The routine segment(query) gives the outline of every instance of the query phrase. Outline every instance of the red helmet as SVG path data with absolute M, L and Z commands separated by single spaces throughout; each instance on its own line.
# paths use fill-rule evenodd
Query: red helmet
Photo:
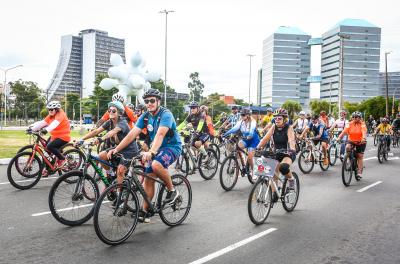
M 276 116 L 280 116 L 287 117 L 288 115 L 288 113 L 286 109 L 282 108 L 279 108 L 275 110 L 273 115 Z

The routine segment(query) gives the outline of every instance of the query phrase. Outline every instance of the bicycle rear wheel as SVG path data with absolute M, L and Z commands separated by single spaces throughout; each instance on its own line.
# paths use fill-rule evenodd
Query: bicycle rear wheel
M 285 179 L 283 185 L 282 190 L 284 190 L 282 196 L 282 204 L 284 209 L 288 212 L 289 212 L 293 211 L 297 204 L 299 198 L 300 190 L 300 185 L 298 175 L 294 172 L 292 172 L 293 177 L 295 182 L 294 183 L 294 188 L 290 188 L 288 179 Z
M 346 155 L 345 153 L 344 159 L 342 165 L 342 181 L 343 183 L 346 187 L 350 185 L 353 173 L 354 173 L 352 164 L 352 160 L 347 153 Z
M 207 156 L 205 156 L 201 153 L 200 152 L 198 164 L 200 174 L 203 179 L 208 180 L 212 179 L 215 175 L 218 169 L 218 158 L 216 152 L 212 149 L 209 148 L 205 151 L 207 151 Z
M 272 205 L 272 191 L 269 185 L 269 181 L 264 179 L 260 178 L 257 182 L 253 187 L 250 193 L 248 200 L 248 214 L 250 219 L 254 224 L 258 225 L 263 224 L 266 220 L 270 212 Z
M 378 147 L 378 150 L 377 155 L 379 163 L 381 163 L 382 164 L 384 160 L 384 148 L 382 143 L 380 143 Z
M 213 143 L 212 142 L 209 146 L 209 148 L 213 149 L 216 153 L 217 155 L 218 162 L 220 162 L 220 156 L 221 158 L 220 153 L 221 155 L 220 149 L 217 144 Z
M 324 157 L 323 153 L 320 153 L 319 158 L 319 163 L 320 167 L 322 170 L 323 171 L 329 170 L 328 169 L 330 164 L 329 163 L 329 158 L 328 156 L 328 160 L 327 164 L 324 164 Z M 329 153 L 326 154 L 329 155 Z
M 314 164 L 314 156 L 311 150 L 309 149 L 305 149 L 301 151 L 299 156 L 298 163 L 300 169 L 304 174 L 308 174 L 309 173 L 313 170 Z
M 228 156 L 222 163 L 220 170 L 220 182 L 221 186 L 225 191 L 229 191 L 233 189 L 237 182 L 239 174 L 239 164 L 237 160 L 234 156 Z
M 138 221 L 139 205 L 138 198 L 135 192 L 132 190 L 128 193 L 126 186 L 122 186 L 117 184 L 113 184 L 106 189 L 101 195 L 95 205 L 94 214 L 94 225 L 95 231 L 100 240 L 106 244 L 111 245 L 117 245 L 122 243 L 131 236 L 135 229 Z M 115 191 L 120 188 L 121 188 L 120 192 L 114 200 L 110 201 L 108 197 L 114 197 Z
M 336 163 L 338 156 L 338 151 L 337 146 L 336 144 L 332 144 L 329 148 L 328 150 L 328 154 L 329 164 L 332 166 L 334 166 Z
M 89 220 L 92 216 L 95 202 L 99 196 L 99 190 L 96 181 L 89 175 L 83 175 L 82 171 L 71 171 L 58 178 L 51 188 L 48 199 L 50 211 L 54 218 L 62 224 L 70 226 L 76 226 L 81 225 Z
M 191 207 L 192 199 L 192 192 L 191 187 L 189 182 L 185 176 L 180 174 L 170 176 L 175 189 L 180 193 L 178 197 L 173 204 L 169 205 L 163 205 L 163 202 L 166 196 L 167 192 L 165 185 L 160 189 L 158 197 L 158 204 L 161 209 L 159 213 L 161 219 L 166 225 L 171 226 L 176 226 L 181 224 L 187 217 L 189 213 Z
M 39 181 L 42 175 L 43 165 L 39 157 L 35 155 L 31 152 L 20 152 L 12 159 L 8 165 L 7 170 L 7 176 L 9 181 L 11 185 L 18 189 L 23 190 L 31 188 L 36 185 Z

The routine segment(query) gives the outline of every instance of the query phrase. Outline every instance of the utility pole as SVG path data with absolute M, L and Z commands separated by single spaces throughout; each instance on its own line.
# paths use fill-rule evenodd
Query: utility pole
M 249 58 L 249 99 L 248 103 L 250 108 L 251 100 L 250 94 L 251 88 L 251 65 L 252 57 L 256 56 L 254 55 L 256 54 L 247 54 L 246 56 L 250 57 Z
M 339 56 L 340 66 L 339 83 L 338 98 L 338 103 L 339 113 L 342 111 L 343 107 L 343 86 L 344 80 L 343 82 L 344 62 L 344 39 L 350 39 L 350 36 L 342 33 L 338 33 L 339 38 L 340 42 L 340 52 Z
M 331 100 L 331 95 L 332 85 L 332 81 L 330 82 L 329 97 L 329 114 L 331 114 L 331 103 L 332 105 Z
M 385 52 L 385 81 L 386 85 L 385 90 L 385 94 L 386 110 L 386 116 L 389 117 L 389 103 L 388 86 L 388 79 L 387 62 L 387 55 L 391 53 L 392 52 Z
M 4 85 L 3 89 L 4 95 L 4 126 L 6 126 L 7 112 L 7 72 L 16 68 L 24 66 L 22 65 L 18 65 L 7 69 L 0 68 L 0 70 L 4 72 Z

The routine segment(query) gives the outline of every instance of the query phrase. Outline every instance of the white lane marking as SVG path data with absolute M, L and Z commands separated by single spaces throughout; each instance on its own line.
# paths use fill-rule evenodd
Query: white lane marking
M 388 157 L 388 160 L 395 160 L 400 159 L 400 157 L 396 156 L 397 157 Z M 376 155 L 375 157 L 371 157 L 363 159 L 365 161 L 372 160 L 373 159 L 377 159 Z M 388 156 L 393 156 L 394 154 L 390 155 Z
M 59 177 L 43 177 L 39 180 L 46 180 L 55 179 Z M 24 182 L 35 181 L 33 180 L 22 180 L 18 181 L 14 181 L 17 183 Z M 0 185 L 9 184 L 11 183 L 7 181 L 8 182 L 1 182 Z
M 372 187 L 382 183 L 382 181 L 378 181 L 361 189 L 357 190 L 357 192 L 363 192 L 371 188 Z
M 210 254 L 202 258 L 197 260 L 190 263 L 188 264 L 201 264 L 209 261 L 220 256 L 240 247 L 251 242 L 268 234 L 272 232 L 278 230 L 275 228 L 271 228 L 267 230 L 266 230 L 255 235 L 238 242 L 228 246 L 220 250 Z
M 372 160 L 373 159 L 377 159 L 377 157 L 371 157 L 363 159 L 365 161 Z
M 73 210 L 86 207 L 92 206 L 94 205 L 92 202 L 91 204 L 87 204 L 73 207 L 64 208 L 57 210 L 57 212 L 61 212 L 71 210 Z M 50 214 L 52 213 L 50 211 L 46 211 L 46 212 L 37 213 L 30 215 L 34 217 L 36 216 L 40 216 Z M 105 201 L 102 203 L 107 203 L 111 201 Z

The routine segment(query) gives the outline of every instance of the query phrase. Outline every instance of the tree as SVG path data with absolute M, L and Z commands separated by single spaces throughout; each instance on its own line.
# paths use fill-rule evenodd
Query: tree
M 77 108 L 79 113 L 79 103 L 80 95 L 77 93 L 68 93 L 66 94 L 67 100 L 67 105 L 65 105 L 65 99 L 64 97 L 61 101 L 61 105 L 63 106 L 64 110 L 67 110 L 66 113 L 69 119 L 79 118 L 79 114 L 80 113 L 76 114 Z M 74 115 L 73 110 L 75 110 L 75 117 Z
M 359 111 L 360 104 L 359 103 L 355 103 L 345 102 L 343 104 L 344 109 L 350 114 L 356 111 Z
M 199 73 L 197 72 L 193 72 L 195 73 L 191 73 L 189 77 L 191 80 L 191 82 L 188 82 L 188 87 L 190 91 L 190 97 L 195 101 L 199 102 L 202 100 L 202 96 L 204 88 L 204 84 L 199 80 Z
M 105 111 L 107 111 L 108 106 L 108 102 L 110 102 L 114 93 L 118 92 L 118 89 L 114 88 L 110 90 L 106 90 L 102 89 L 99 85 L 102 79 L 108 77 L 104 74 L 97 74 L 95 80 L 95 86 L 93 92 L 93 94 L 88 98 L 90 99 L 89 103 L 85 104 L 90 109 L 90 113 L 95 117 L 94 120 L 98 121 Z
M 324 100 L 313 100 L 310 102 L 310 106 L 313 114 L 318 114 L 322 111 L 329 112 L 329 102 Z
M 213 93 L 211 94 L 200 103 L 203 105 L 204 105 L 208 106 L 209 110 L 209 114 L 214 118 L 214 121 L 216 121 L 215 118 L 223 112 L 227 113 L 229 110 L 228 106 L 221 100 L 220 101 L 220 97 L 223 94 Z
M 242 99 L 234 99 L 234 103 L 237 105 L 245 106 L 249 106 L 247 105 L 249 104 Z
M 185 118 L 184 107 L 184 102 L 176 99 L 177 100 L 167 100 L 167 107 L 172 113 L 177 121 L 182 120 Z M 162 94 L 163 97 L 164 95 L 164 80 L 160 80 L 156 82 L 151 82 L 151 88 L 159 90 Z M 168 85 L 167 86 L 167 92 L 168 94 L 172 94 L 176 93 L 174 89 Z M 162 102 L 163 104 L 163 99 Z
M 299 102 L 291 100 L 286 100 L 282 106 L 282 108 L 283 108 L 287 110 L 291 119 L 293 119 L 295 114 L 296 113 L 301 111 L 302 109 L 302 108 Z

